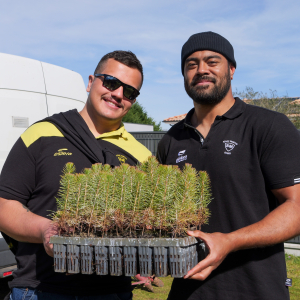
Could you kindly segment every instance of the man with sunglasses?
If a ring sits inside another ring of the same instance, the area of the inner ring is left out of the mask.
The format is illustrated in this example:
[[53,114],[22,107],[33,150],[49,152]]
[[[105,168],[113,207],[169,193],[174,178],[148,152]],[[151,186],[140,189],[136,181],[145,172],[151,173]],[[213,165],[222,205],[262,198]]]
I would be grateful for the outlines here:
[[227,39],[213,32],[203,32],[192,35],[182,48],[181,68],[184,79],[184,84],[187,94],[192,98],[194,106],[183,120],[172,127],[158,144],[158,158],[162,164],[176,164],[182,169],[187,162],[198,170],[206,170],[211,178],[212,200],[209,206],[211,213],[208,224],[204,224],[199,231],[191,231],[187,233],[204,241],[209,254],[181,279],[174,279],[168,300],[234,300],[288,300],[289,296],[283,242],[300,234],[300,137],[297,130],[285,115],[247,104],[238,98],[233,98],[231,84],[236,67],[233,48]]
[[57,234],[57,230],[52,224],[50,218],[51,211],[55,211],[60,178],[64,167],[67,162],[73,162],[78,173],[96,163],[105,163],[115,166],[125,163],[133,165],[145,160],[151,155],[150,151],[134,139],[125,129],[122,123],[122,119],[136,100],[143,81],[143,71],[141,63],[132,52],[122,51],[115,51],[104,56],[100,61],[93,75],[90,75],[87,90],[89,94],[85,105],[82,111],[72,110],[67,112],[54,115],[34,124],[24,132],[12,149],[3,168],[0,179],[0,229],[7,240],[12,241],[18,265],[18,270],[14,272],[14,278],[10,284],[11,292],[10,300],[37,299],[49,299],[62,300],[69,299],[111,300],[116,299],[127,300],[132,299],[131,277],[119,276],[107,276],[55,273],[53,266],[53,248],[49,242],[50,236]]

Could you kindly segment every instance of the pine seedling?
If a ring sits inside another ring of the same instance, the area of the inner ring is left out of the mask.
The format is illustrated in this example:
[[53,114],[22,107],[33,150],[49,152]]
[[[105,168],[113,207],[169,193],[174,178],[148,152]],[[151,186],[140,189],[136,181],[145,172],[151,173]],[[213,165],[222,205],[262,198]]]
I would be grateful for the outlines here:
[[106,236],[108,231],[111,227],[112,225],[112,220],[110,219],[111,215],[110,209],[111,205],[110,196],[110,190],[113,183],[114,178],[112,173],[105,172],[105,179],[104,177],[105,185],[105,193],[103,198],[104,202],[104,213],[102,227],[102,236],[103,238],[105,234]]
[[[76,174],[74,180],[74,190],[71,192],[75,195],[70,199],[74,200],[69,202],[70,206],[69,207],[69,218],[68,225],[73,227],[73,236],[75,236],[75,234],[76,230],[80,228],[81,220],[80,222],[80,217],[82,206],[82,200],[84,197],[84,189],[86,182],[86,176],[83,174]],[[76,209],[75,207],[76,204]]]
[[173,205],[170,209],[169,213],[170,217],[170,223],[173,225],[171,230],[172,232],[172,236],[175,237],[183,234],[191,220],[190,220],[196,209],[193,204],[193,202],[195,195],[194,191],[195,191],[196,180],[197,174],[195,170],[190,165],[186,165],[182,172],[177,173],[176,180],[176,194]]
[[149,176],[150,180],[151,180],[153,172],[153,170],[154,170],[158,167],[159,163],[156,158],[155,156],[149,156],[148,159],[137,166],[138,169],[145,172],[150,175]]
[[56,199],[57,203],[57,210],[54,214],[53,218],[54,222],[58,224],[59,230],[59,234],[60,236],[62,231],[68,231],[69,227],[67,223],[68,217],[69,208],[69,204],[74,196],[75,177],[74,173],[76,172],[74,163],[67,163],[64,168],[61,176],[60,187],[58,194],[58,198]]
[[170,226],[169,222],[170,218],[169,215],[169,211],[174,203],[174,200],[176,188],[175,183],[176,185],[176,174],[172,166],[159,165],[158,170],[159,178],[156,195],[154,202],[153,208],[156,213],[156,216],[154,224],[154,228],[159,231],[159,237],[162,237],[162,232],[166,232]]
[[102,172],[103,167],[102,163],[95,163],[97,164],[93,164],[91,168],[92,172],[96,174],[98,174],[101,170]]
[[102,166],[102,170],[103,172],[107,172],[111,173],[113,169],[111,167],[109,164],[106,164]]
[[86,175],[88,184],[85,190],[85,198],[83,212],[84,210],[83,217],[83,221],[85,230],[88,236],[90,235],[94,228],[94,219],[96,218],[95,213],[95,208],[97,200],[96,198],[98,197],[99,193],[99,176],[98,176],[102,169],[102,164],[98,163],[93,165],[92,165],[91,169],[84,169],[84,174]]
[[154,230],[154,223],[156,218],[155,211],[155,202],[159,200],[160,186],[160,182],[162,174],[162,165],[159,165],[155,157],[152,156],[151,155],[141,168],[146,171],[147,177],[144,195],[145,197],[143,201],[144,203],[144,216],[142,226],[143,230],[142,231],[142,236],[146,230]]
[[98,185],[99,186],[97,195],[95,199],[94,212],[95,217],[94,226],[94,233],[98,232],[100,233],[104,231],[104,227],[103,227],[107,222],[106,218],[107,216],[108,197],[109,195],[109,187],[111,175],[111,173],[103,172],[104,171],[97,173]]
[[127,209],[129,203],[132,196],[132,178],[133,174],[132,169],[128,164],[123,164],[115,168],[113,173],[114,175],[115,187],[113,203],[114,213],[114,218],[117,228],[117,236],[119,231],[124,232],[125,222],[126,221],[125,216]]
[[112,234],[112,232],[116,232],[116,224],[114,218],[115,220],[115,215],[116,207],[115,202],[119,201],[120,200],[116,197],[116,193],[118,185],[118,184],[115,179],[115,174],[116,173],[112,172],[112,178],[110,182],[108,199],[107,206],[107,214],[106,219],[108,223],[105,225],[108,226],[108,230],[110,231],[110,234]]
[[70,184],[68,200],[65,204],[66,204],[66,216],[65,220],[67,228],[69,228],[72,233],[76,225],[76,214],[78,198],[78,184],[77,179],[78,181],[78,176],[79,175],[75,174],[74,175],[70,175]]
[[142,223],[143,213],[143,208],[145,208],[141,205],[143,204],[144,194],[146,182],[146,173],[142,171],[138,170],[135,171],[133,179],[134,179],[133,186],[132,196],[130,205],[128,208],[128,215],[130,231],[130,236],[132,236],[132,231],[137,231],[138,227],[142,228],[141,223]]
[[67,163],[64,168],[61,177],[60,184],[60,188],[58,194],[59,198],[57,198],[57,211],[65,211],[66,207],[65,209],[66,204],[68,201],[70,185],[70,176],[68,175],[73,175],[75,172],[76,171],[75,166],[73,163]]
[[99,214],[99,209],[102,205],[101,201],[104,193],[106,189],[105,188],[105,184],[103,173],[101,170],[103,168],[98,168],[100,164],[98,164],[93,170],[89,177],[88,197],[87,206],[86,204],[88,215],[88,228],[87,235],[90,236],[90,235],[95,228],[99,227],[99,221],[97,217]]
[[198,224],[199,231],[202,224],[207,224],[210,213],[208,207],[208,206],[212,199],[211,196],[211,190],[210,179],[208,173],[204,171],[199,171],[198,173],[197,194],[197,198],[198,200],[196,204],[197,204],[198,214]]
[[79,211],[80,232],[79,235],[81,236],[87,225],[86,222],[88,214],[87,212],[89,200],[88,194],[89,190],[89,180],[92,174],[92,170],[89,168],[85,168],[83,171],[84,176],[83,181],[81,188],[81,192],[82,194],[81,199],[81,203]]

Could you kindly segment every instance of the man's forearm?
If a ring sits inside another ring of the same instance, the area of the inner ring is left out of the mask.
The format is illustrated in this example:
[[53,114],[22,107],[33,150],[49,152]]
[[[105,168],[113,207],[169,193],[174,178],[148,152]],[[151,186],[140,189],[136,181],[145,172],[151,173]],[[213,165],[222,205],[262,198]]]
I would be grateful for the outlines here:
[[299,203],[287,200],[286,202],[282,204],[260,221],[258,222],[228,234],[228,237],[232,243],[233,251],[250,248],[267,246],[276,244],[287,240],[295,236],[300,234],[300,205]]
[[295,185],[295,186],[272,191],[274,194],[282,204],[268,214],[265,218],[258,222],[251,225],[228,234],[228,236],[231,240],[234,247],[234,251],[236,250],[273,245],[287,240],[295,236],[300,234],[300,185]]
[[22,205],[20,202],[12,200],[7,200],[0,197],[0,230],[18,241],[34,243],[43,243],[43,234],[50,225],[51,221],[47,219],[30,212],[28,208]]
[[190,278],[198,280],[205,280],[210,275],[212,271],[218,267],[229,253],[244,249],[268,246],[282,242],[296,235],[300,234],[300,205],[292,201],[286,201],[265,217],[265,218],[258,222],[230,233],[225,234],[217,232],[209,234],[199,231],[189,232],[190,235],[200,238],[204,241],[209,250],[209,255],[195,267],[189,271],[184,278]]
[[188,232],[191,235],[202,239],[205,243],[209,250],[209,255],[195,267],[188,272],[185,278],[191,278],[199,280],[204,280],[210,275],[212,271],[218,267],[229,253],[239,250],[259,247],[263,247],[279,243],[289,239],[292,237],[300,234],[300,184],[293,186],[272,191],[281,204],[264,218],[258,222],[227,234],[217,232],[209,234],[200,231]]

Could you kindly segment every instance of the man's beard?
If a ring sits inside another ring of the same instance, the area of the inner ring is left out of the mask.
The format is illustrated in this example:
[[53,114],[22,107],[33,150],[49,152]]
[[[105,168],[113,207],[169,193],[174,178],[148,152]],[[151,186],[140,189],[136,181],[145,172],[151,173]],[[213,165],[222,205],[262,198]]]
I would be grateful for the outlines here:
[[[202,76],[198,74],[195,75],[191,83],[190,85],[187,81],[185,77],[184,81],[185,89],[187,93],[196,103],[204,105],[215,105],[219,103],[224,99],[228,92],[231,86],[231,81],[229,68],[228,66],[228,71],[221,79],[220,77],[220,82],[216,84],[216,78],[207,76],[206,75]],[[214,85],[211,91],[207,91],[210,85],[196,86],[196,85],[199,80],[208,80],[214,83]]]

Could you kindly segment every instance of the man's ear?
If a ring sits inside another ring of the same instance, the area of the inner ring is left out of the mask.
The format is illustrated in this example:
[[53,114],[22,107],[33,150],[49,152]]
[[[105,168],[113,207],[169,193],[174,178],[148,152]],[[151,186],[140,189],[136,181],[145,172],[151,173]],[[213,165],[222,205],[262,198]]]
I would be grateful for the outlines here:
[[230,74],[231,80],[233,80],[233,76],[235,72],[236,69],[232,63],[229,64]]
[[89,75],[89,80],[86,90],[88,92],[90,92],[91,88],[92,85],[95,77],[93,75]]

